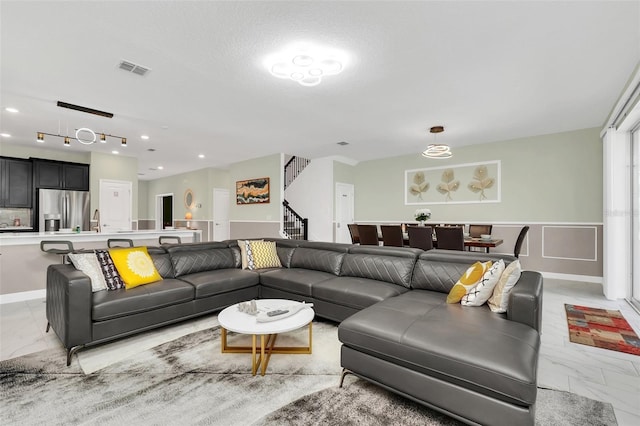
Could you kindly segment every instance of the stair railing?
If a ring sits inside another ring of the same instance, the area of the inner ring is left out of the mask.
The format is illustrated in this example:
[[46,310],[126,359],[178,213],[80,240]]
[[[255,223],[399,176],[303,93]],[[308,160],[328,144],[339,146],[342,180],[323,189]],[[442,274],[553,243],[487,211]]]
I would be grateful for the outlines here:
[[310,162],[312,160],[300,157],[294,156],[284,165],[284,190],[291,184]]
[[308,218],[304,218],[302,217],[290,207],[288,201],[284,200],[283,202],[284,210],[283,214],[284,216],[283,229],[284,231],[290,239],[304,240],[308,240]]

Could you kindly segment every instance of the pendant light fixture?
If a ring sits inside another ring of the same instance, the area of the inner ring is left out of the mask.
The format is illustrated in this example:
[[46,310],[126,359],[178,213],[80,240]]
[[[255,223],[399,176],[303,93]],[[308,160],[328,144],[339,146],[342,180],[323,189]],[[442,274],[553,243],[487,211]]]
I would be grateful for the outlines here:
[[446,159],[452,157],[451,148],[446,144],[442,144],[436,143],[436,134],[444,132],[444,126],[434,126],[430,128],[430,133],[434,134],[434,143],[428,145],[427,149],[422,152],[422,156],[427,158],[438,159]]
[[[45,132],[37,132],[37,137],[36,141],[43,144],[45,140],[45,135],[54,137],[63,138],[65,146],[69,146],[72,139],[84,145],[90,145],[97,142],[98,138],[95,132],[88,128],[78,128],[75,133],[75,137],[71,137],[67,135],[62,135],[59,128],[58,134],[54,134]],[[101,143],[106,143],[108,138],[115,138],[120,139],[122,148],[127,146],[127,138],[110,134],[100,133],[99,139]]]

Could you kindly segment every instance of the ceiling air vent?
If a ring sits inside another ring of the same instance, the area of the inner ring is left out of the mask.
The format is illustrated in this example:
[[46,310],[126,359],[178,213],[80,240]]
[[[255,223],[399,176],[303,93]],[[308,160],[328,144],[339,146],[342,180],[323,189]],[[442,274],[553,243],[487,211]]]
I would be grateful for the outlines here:
[[143,76],[149,71],[150,71],[150,68],[139,65],[128,61],[122,60],[119,65],[119,68],[126,71],[131,72],[138,75]]
[[345,146],[349,144],[349,143],[345,141],[340,141],[342,142],[337,142],[337,144],[341,146]]

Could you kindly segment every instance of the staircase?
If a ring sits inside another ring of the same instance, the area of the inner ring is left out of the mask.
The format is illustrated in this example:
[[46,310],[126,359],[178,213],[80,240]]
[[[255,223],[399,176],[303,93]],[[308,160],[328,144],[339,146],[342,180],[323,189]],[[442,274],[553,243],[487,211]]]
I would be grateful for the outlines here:
[[[290,206],[286,198],[283,202],[283,230],[287,238],[291,239],[304,240],[308,240],[308,219],[302,217]],[[284,189],[286,189],[298,176],[310,162],[309,159],[293,156],[284,167]]]

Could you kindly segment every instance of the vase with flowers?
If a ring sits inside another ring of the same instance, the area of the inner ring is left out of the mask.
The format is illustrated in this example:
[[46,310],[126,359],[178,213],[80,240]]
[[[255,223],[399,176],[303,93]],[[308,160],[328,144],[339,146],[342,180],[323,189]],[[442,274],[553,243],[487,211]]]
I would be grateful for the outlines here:
[[429,219],[431,216],[431,211],[428,209],[417,209],[414,214],[414,217],[416,221],[418,221],[420,226],[424,226],[425,225],[425,221]]

